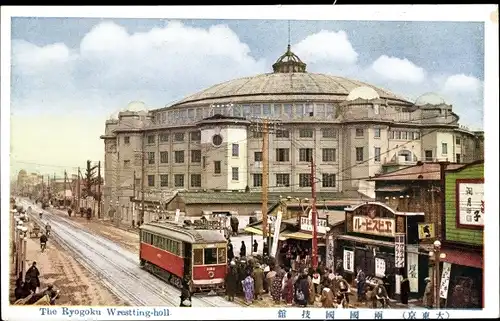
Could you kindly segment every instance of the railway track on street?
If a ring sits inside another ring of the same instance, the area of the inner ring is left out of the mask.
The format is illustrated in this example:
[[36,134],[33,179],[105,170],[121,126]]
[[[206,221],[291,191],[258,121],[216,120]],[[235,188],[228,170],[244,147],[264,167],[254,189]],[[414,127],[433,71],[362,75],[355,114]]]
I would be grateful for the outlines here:
[[[178,306],[180,291],[174,287],[163,282],[139,267],[137,255],[120,247],[112,241],[87,231],[79,224],[44,210],[24,200],[24,207],[30,206],[36,211],[31,216],[32,220],[43,226],[48,222],[52,225],[51,238],[55,240],[68,250],[74,253],[79,262],[100,278],[103,283],[115,294],[125,300],[132,305],[143,306]],[[233,307],[239,306],[220,297],[206,297],[192,298],[193,307]],[[41,220],[36,214],[43,211],[43,216]]]

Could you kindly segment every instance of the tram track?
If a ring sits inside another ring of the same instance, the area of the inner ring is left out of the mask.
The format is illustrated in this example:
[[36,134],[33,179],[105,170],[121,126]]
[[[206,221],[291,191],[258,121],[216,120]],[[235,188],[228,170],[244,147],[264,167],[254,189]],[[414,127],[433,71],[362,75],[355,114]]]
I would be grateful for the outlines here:
[[[99,277],[108,288],[115,294],[133,305],[142,306],[178,306],[180,291],[172,286],[159,281],[156,277],[143,270],[139,266],[138,258],[131,252],[122,248],[112,241],[84,230],[82,225],[71,221],[51,212],[41,209],[37,206],[28,202],[24,201],[26,207],[30,206],[37,211],[31,215],[32,219],[43,226],[49,221],[52,225],[51,238],[73,253],[84,266]],[[192,297],[193,307],[233,307],[239,306],[220,297],[204,297],[198,298]],[[44,217],[41,221],[36,213],[44,212]]]

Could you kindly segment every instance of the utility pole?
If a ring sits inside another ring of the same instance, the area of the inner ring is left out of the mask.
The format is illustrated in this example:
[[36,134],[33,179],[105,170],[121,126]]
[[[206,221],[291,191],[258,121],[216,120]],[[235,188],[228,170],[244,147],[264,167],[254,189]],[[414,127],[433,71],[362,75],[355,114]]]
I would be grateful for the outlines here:
[[41,176],[42,180],[41,184],[42,186],[42,198],[41,196],[42,204],[45,197],[45,188],[44,181],[44,177],[43,175]]
[[442,223],[446,210],[445,209],[445,182],[446,184],[445,177],[445,171],[447,167],[448,163],[449,162],[441,162],[439,163],[440,167],[440,192],[441,190],[440,199],[440,203],[438,219],[438,223],[436,227],[438,231],[437,235],[439,235],[439,239],[443,237],[444,235],[444,226]]
[[311,207],[312,225],[312,263],[313,269],[316,269],[318,265],[318,248],[317,227],[318,223],[317,216],[317,210],[316,203],[317,199],[316,192],[316,171],[314,157],[314,151],[311,157],[311,181],[312,203]]
[[98,219],[102,218],[101,217],[101,180],[101,163],[99,160],[98,165],[98,187],[97,191],[98,205]]
[[80,188],[81,190],[80,175],[81,177],[80,167],[78,167],[77,182],[77,206],[75,210],[75,216],[77,211],[78,213],[80,210]]
[[268,228],[270,225],[268,221],[267,210],[268,212],[268,203],[269,181],[269,141],[270,133],[275,131],[278,124],[278,121],[265,118],[259,119],[252,124],[256,132],[262,132],[262,186],[261,190],[262,200],[261,208],[262,216],[262,230],[263,240],[265,243],[267,238],[267,244],[270,249],[271,244],[270,243],[271,233]]
[[145,202],[144,198],[145,180],[145,153],[144,148],[146,136],[144,131],[142,137],[142,142],[141,147],[142,145],[141,152],[141,211],[140,218],[138,223],[138,227],[144,220],[145,206],[144,202]]
[[65,170],[64,173],[64,183],[63,200],[63,208],[66,208],[66,196],[67,184],[66,186],[67,180],[67,174]]

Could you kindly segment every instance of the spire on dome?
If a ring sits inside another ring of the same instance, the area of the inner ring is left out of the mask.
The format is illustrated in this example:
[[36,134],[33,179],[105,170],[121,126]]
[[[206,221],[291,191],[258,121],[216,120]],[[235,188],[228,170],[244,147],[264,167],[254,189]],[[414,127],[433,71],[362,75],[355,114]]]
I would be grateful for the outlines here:
[[291,36],[290,21],[288,21],[288,42],[287,51],[277,60],[275,64],[272,65],[274,73],[290,73],[299,72],[306,73],[306,64],[302,62],[300,58],[295,54],[291,50]]

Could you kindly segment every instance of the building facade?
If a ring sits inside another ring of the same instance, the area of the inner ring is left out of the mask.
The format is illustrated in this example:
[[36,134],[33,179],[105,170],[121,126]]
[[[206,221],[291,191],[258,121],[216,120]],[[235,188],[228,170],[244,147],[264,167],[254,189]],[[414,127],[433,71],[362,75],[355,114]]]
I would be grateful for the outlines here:
[[373,184],[366,182],[367,178],[383,171],[383,166],[412,164],[421,160],[435,161],[441,160],[469,162],[482,157],[477,134],[458,126],[459,118],[442,98],[432,93],[424,94],[415,102],[411,102],[390,92],[362,82],[344,78],[307,72],[305,64],[289,50],[273,65],[273,72],[229,81],[201,91],[167,107],[149,110],[143,103],[134,102],[106,122],[105,134],[101,137],[105,143],[105,174],[104,203],[106,212],[113,203],[128,203],[134,186],[147,191],[181,190],[234,191],[249,190],[259,192],[262,186],[262,125],[266,120],[272,130],[269,136],[269,185],[272,192],[309,192],[311,183],[310,162],[313,156],[317,165],[318,190],[325,192],[359,191],[369,195],[373,194]]

